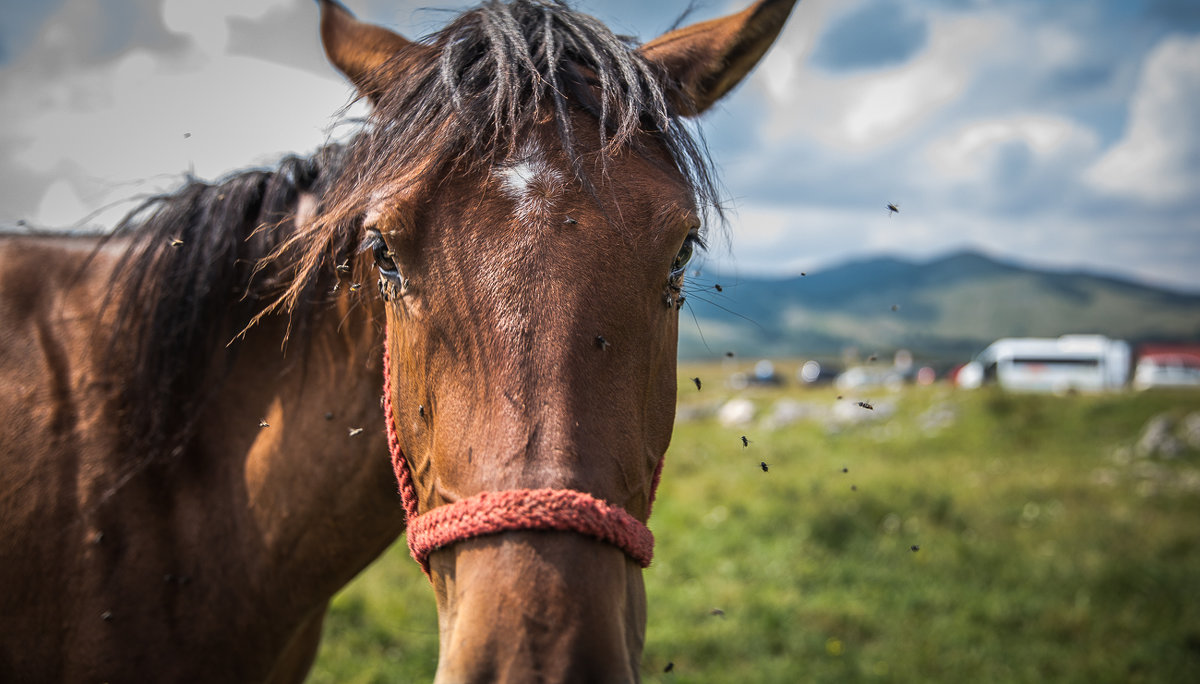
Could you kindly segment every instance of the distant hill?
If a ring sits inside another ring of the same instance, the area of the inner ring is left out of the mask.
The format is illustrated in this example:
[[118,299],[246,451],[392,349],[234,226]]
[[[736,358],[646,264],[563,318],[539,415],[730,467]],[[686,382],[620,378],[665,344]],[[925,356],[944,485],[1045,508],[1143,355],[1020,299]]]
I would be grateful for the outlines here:
[[680,358],[691,359],[714,358],[732,350],[740,356],[808,357],[837,356],[847,347],[857,347],[863,354],[886,353],[904,347],[925,358],[965,361],[997,338],[1015,336],[1055,336],[1071,333],[1097,333],[1131,341],[1200,341],[1200,296],[1163,290],[1126,280],[1087,273],[1045,271],[1002,262],[976,252],[960,252],[921,263],[886,257],[866,259],[788,279],[739,278],[728,282],[706,275],[688,282],[688,300],[695,322],[685,308],[680,319]]

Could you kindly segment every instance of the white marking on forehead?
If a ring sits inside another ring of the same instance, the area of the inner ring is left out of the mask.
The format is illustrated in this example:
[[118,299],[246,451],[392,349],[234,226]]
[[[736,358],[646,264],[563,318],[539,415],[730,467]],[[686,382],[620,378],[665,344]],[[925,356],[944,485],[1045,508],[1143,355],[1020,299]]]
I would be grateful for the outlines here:
[[502,168],[499,172],[505,192],[518,201],[524,198],[531,184],[535,181],[542,171],[533,161],[524,160],[514,165]]
[[497,168],[494,173],[500,182],[503,193],[515,202],[514,213],[522,223],[549,217],[557,200],[563,194],[565,174],[551,164],[539,146],[534,143],[526,143],[513,161]]

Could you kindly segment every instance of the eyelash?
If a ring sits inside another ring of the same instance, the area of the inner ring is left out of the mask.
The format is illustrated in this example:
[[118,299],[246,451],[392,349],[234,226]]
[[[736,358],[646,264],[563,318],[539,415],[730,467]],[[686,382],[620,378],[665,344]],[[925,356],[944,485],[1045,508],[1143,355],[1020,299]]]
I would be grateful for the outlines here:
[[697,248],[703,251],[707,249],[705,242],[696,231],[691,231],[687,236],[672,264],[670,276],[673,280],[681,278],[684,274],[687,265],[694,255]]

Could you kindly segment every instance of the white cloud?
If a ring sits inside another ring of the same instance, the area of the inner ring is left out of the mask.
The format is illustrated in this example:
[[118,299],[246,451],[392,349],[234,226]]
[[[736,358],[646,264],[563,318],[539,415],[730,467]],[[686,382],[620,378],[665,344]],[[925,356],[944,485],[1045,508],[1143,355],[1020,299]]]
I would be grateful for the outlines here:
[[1013,144],[1023,145],[1041,165],[1082,160],[1090,156],[1098,145],[1096,134],[1071,120],[1056,116],[1028,114],[1011,117],[976,121],[965,124],[956,131],[929,144],[925,151],[926,159],[942,181],[954,183],[986,181],[1004,147]]
[[229,22],[230,18],[259,19],[272,9],[288,7],[292,0],[206,0],[200,3],[193,0],[165,0],[162,9],[163,21],[167,28],[175,32],[188,35],[203,52],[212,54],[226,51],[229,39]]
[[1163,40],[1147,57],[1129,110],[1129,123],[1123,138],[1111,147],[1086,173],[1086,180],[1097,190],[1154,204],[1193,202],[1200,191],[1200,128],[1197,124],[1197,103],[1200,99],[1200,37],[1171,37]]
[[18,125],[33,141],[14,158],[36,171],[44,172],[70,160],[92,175],[110,179],[125,179],[194,169],[200,176],[216,176],[238,166],[266,161],[281,152],[320,145],[331,114],[347,100],[348,88],[333,77],[324,79],[284,67],[242,57],[212,56],[198,69],[167,68],[142,52],[124,56],[109,69],[87,73],[52,86],[56,99],[103,91],[103,97],[89,98],[89,106],[78,108],[55,108],[28,116]]
[[893,142],[909,133],[964,94],[976,66],[993,47],[1013,31],[1011,21],[999,15],[956,15],[931,13],[927,16],[929,41],[911,60],[895,66],[862,72],[829,74],[802,62],[812,48],[816,34],[811,17],[789,25],[779,45],[765,60],[763,83],[771,110],[766,132],[767,138],[776,140],[803,134],[829,146],[852,151],[865,151]]
[[[133,49],[112,62],[96,65],[84,64],[52,80],[39,79],[35,73],[10,72],[0,110],[7,124],[3,137],[17,143],[7,166],[59,180],[39,198],[25,198],[25,207],[39,207],[32,215],[21,215],[37,225],[73,225],[89,211],[116,200],[171,188],[189,171],[202,178],[216,178],[241,167],[272,164],[285,153],[307,153],[326,142],[336,113],[348,100],[352,91],[331,67],[326,77],[253,58],[226,54],[229,15],[255,18],[285,1],[247,3],[233,0],[203,3],[169,0],[164,6],[164,22],[172,30],[189,37],[189,51],[179,59],[164,60],[144,49]],[[313,50],[319,50],[314,11]],[[351,115],[362,116],[366,109],[359,105]]]
[[[791,276],[862,253],[939,253],[947,249],[944,239],[927,219],[907,220],[891,216],[883,203],[869,209],[775,206],[760,205],[739,209],[730,221],[733,247],[731,254],[716,249],[711,255],[711,260],[719,270],[739,270],[751,273]],[[902,207],[902,216],[907,216],[908,207]]]

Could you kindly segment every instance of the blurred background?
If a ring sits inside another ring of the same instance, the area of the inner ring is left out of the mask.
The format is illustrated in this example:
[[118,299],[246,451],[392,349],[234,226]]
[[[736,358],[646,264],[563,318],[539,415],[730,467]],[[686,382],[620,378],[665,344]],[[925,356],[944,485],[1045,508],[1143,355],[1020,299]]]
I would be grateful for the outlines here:
[[[678,425],[652,527],[660,541],[647,578],[651,613],[643,675],[649,681],[1200,681],[1200,327],[1200,4],[1192,0],[803,0],[773,50],[748,81],[700,122],[724,182],[729,226],[710,226],[710,250],[691,270],[681,320]],[[146,195],[174,189],[190,174],[209,179],[351,136],[363,110],[321,53],[313,0],[0,0],[0,230],[103,230]],[[428,680],[437,665],[433,595],[399,546],[335,599],[313,682]],[[669,29],[686,10],[688,23],[739,10],[748,2],[581,0],[573,4],[643,42]],[[415,38],[433,31],[470,3],[433,0],[345,0],[357,15]]]

